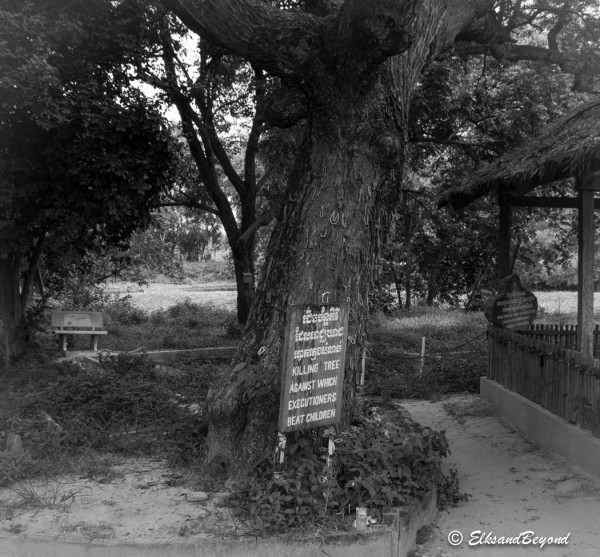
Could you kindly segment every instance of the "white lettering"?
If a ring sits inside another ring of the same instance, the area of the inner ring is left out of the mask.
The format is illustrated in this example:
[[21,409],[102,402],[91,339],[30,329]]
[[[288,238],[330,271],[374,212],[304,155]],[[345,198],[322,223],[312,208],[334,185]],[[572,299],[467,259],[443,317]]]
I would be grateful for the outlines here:
[[320,388],[324,388],[337,386],[337,376],[333,376],[333,377],[324,378],[320,379],[317,380],[317,387]]

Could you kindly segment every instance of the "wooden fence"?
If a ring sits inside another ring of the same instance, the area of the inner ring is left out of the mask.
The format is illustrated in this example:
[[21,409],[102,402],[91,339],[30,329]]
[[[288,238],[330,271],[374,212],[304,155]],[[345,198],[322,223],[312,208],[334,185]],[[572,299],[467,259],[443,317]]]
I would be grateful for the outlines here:
[[[592,432],[595,436],[600,437],[600,360],[584,356],[578,352],[550,342],[539,340],[535,330],[522,334],[491,326],[488,330],[489,354],[488,377],[510,390],[518,393],[568,421]],[[558,335],[560,341],[571,338],[568,335]],[[548,335],[554,331],[547,330]]]
[[[573,324],[560,325],[554,324],[532,324],[529,331],[523,331],[521,334],[561,347],[573,350],[577,350],[577,326]],[[600,325],[595,325],[593,336],[594,336],[594,355],[596,356],[600,348]]]

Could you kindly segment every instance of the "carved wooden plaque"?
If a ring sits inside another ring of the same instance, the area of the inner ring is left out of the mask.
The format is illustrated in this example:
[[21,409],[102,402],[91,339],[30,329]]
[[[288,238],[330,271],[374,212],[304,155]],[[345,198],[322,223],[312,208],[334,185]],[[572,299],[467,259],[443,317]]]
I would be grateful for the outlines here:
[[499,294],[486,300],[484,304],[484,313],[488,321],[497,326],[511,330],[527,330],[537,315],[538,304],[537,299],[533,293],[523,288],[519,278],[516,274],[511,274],[500,282],[500,290]]

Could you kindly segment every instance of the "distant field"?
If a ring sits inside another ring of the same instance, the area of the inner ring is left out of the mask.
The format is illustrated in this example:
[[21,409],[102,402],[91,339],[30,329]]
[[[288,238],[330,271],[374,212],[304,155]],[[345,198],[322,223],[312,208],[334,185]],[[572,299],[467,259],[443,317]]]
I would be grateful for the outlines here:
[[134,305],[146,311],[152,312],[161,309],[166,309],[186,299],[204,306],[209,306],[219,309],[234,311],[236,307],[236,300],[235,283],[229,282],[214,282],[204,285],[154,283],[141,287],[134,283],[118,282],[108,285],[107,289],[120,295],[129,295]]
[[[539,308],[548,313],[575,317],[577,312],[577,293],[573,291],[555,291],[551,292],[536,292],[535,294],[538,299]],[[594,304],[596,317],[600,318],[600,292],[596,292],[594,298]]]
[[[136,283],[119,282],[108,285],[109,291],[130,295],[135,305],[147,311],[153,311],[161,308],[165,309],[188,298],[193,302],[234,311],[236,302],[235,282],[221,281],[194,285],[182,284],[152,283],[141,288]],[[577,308],[577,293],[570,291],[556,291],[552,292],[536,292],[540,309],[547,313],[567,316],[576,314]],[[600,319],[600,291],[595,296],[595,306]]]

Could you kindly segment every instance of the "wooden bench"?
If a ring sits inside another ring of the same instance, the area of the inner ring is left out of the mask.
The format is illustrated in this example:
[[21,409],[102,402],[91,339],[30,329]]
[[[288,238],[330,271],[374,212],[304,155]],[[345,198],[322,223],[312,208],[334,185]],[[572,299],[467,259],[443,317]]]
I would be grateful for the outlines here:
[[70,312],[54,311],[51,314],[51,325],[54,329],[54,333],[62,336],[61,343],[63,353],[67,353],[67,335],[90,335],[92,349],[97,352],[98,346],[98,335],[107,335],[107,331],[103,328],[103,313],[91,311],[74,311]]

